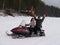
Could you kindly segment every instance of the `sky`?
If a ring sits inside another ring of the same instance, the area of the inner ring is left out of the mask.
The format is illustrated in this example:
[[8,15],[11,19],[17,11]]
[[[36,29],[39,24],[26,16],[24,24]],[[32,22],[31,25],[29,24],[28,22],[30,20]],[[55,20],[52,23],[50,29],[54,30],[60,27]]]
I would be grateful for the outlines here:
[[56,7],[60,8],[60,0],[42,0],[44,3],[51,6],[51,5]]

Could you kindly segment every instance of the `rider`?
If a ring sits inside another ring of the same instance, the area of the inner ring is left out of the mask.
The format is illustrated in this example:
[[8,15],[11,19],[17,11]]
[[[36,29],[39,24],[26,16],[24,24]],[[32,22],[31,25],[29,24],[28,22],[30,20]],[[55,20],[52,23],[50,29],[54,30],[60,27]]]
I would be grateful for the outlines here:
[[36,25],[36,22],[34,18],[32,18],[30,22],[30,27],[29,29],[30,33],[31,36],[32,32],[34,32],[34,29]]
[[34,18],[36,21],[35,32],[36,36],[37,34],[38,29],[40,31],[40,35],[41,34],[42,22],[43,22],[45,18],[45,13],[44,15],[41,20],[39,15],[37,19],[35,15]]

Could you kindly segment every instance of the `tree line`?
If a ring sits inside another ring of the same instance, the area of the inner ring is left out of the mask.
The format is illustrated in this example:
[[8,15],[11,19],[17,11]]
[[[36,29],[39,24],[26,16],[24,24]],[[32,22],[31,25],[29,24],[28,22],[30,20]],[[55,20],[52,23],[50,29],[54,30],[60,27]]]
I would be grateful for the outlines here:
[[18,11],[23,10],[31,10],[32,7],[32,5],[35,10],[36,14],[42,16],[45,12],[47,15],[47,16],[60,17],[60,9],[57,7],[45,5],[45,3],[40,0],[0,0],[0,7],[1,11],[3,8],[5,11],[6,7],[8,9],[12,9],[18,12]]

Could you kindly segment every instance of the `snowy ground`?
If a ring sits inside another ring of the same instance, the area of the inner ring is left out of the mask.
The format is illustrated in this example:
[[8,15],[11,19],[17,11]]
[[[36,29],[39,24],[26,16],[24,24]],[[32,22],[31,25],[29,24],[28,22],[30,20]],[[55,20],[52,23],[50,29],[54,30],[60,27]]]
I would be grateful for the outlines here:
[[43,23],[43,28],[45,31],[46,36],[44,37],[34,37],[30,38],[18,39],[13,39],[5,34],[6,31],[9,30],[10,30],[15,27],[19,26],[19,24],[20,24],[22,20],[26,20],[26,23],[30,23],[29,22],[31,18],[32,17],[24,17],[26,16],[17,17],[5,16],[7,17],[0,16],[0,45],[60,45],[60,18],[58,18],[46,17]]

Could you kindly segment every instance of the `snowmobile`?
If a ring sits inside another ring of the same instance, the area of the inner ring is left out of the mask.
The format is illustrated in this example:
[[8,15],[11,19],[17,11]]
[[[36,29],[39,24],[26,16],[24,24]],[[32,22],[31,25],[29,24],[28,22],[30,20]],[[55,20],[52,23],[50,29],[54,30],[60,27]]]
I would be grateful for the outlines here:
[[25,36],[24,37],[30,36],[29,35],[29,29],[26,27],[21,26],[23,27],[18,27],[14,28],[11,30],[10,31],[6,31],[6,34],[9,36],[15,37],[16,38]]
[[41,36],[45,36],[44,29],[43,31],[42,29],[40,34],[38,30],[38,35],[34,35],[34,32],[32,32],[32,35],[29,35],[30,31],[29,32],[29,27],[25,26],[21,26],[19,27],[13,28],[13,29],[9,31],[11,32],[10,34],[7,30],[6,33],[8,36],[12,36],[12,38],[16,38],[23,37],[36,37]]
[[17,27],[14,28],[9,31],[6,31],[6,33],[8,36],[12,36],[13,38],[26,37],[33,37],[41,36],[45,36],[44,29],[43,31],[42,29],[40,34],[38,30],[37,33],[38,31],[38,35],[36,36],[33,31],[31,35],[30,34],[30,29],[29,31],[30,25],[25,23],[25,20],[22,20],[21,24]]

